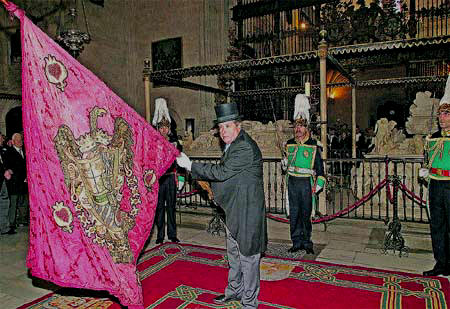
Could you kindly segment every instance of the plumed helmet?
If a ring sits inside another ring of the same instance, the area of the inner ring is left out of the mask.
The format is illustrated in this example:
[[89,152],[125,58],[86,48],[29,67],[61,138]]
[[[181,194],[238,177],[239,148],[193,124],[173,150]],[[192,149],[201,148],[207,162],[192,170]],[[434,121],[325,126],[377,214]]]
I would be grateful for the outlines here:
[[445,111],[450,112],[450,74],[447,79],[446,85],[443,97],[441,98],[439,106],[438,111],[439,112]]
[[299,125],[306,126],[309,124],[310,118],[310,112],[309,114],[310,106],[309,99],[305,94],[301,94],[301,93],[296,95],[295,99],[294,114],[293,121],[294,119],[294,125]]
[[155,110],[152,122],[153,126],[158,127],[158,128],[164,126],[170,127],[171,120],[168,109],[166,99],[160,97],[155,99]]

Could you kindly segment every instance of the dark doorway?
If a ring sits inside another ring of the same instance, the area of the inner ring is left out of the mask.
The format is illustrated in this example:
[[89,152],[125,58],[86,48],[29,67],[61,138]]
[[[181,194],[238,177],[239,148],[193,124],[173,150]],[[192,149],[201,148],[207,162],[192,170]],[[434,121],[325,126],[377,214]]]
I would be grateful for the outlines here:
[[386,101],[377,107],[377,119],[386,118],[390,121],[392,120],[396,122],[397,124],[397,129],[403,129],[405,126],[406,118],[406,114],[405,107],[397,102],[393,101]]
[[19,133],[23,131],[22,118],[22,106],[18,106],[13,108],[6,114],[5,120],[6,128],[6,135],[9,140],[13,134],[17,132],[19,132]]

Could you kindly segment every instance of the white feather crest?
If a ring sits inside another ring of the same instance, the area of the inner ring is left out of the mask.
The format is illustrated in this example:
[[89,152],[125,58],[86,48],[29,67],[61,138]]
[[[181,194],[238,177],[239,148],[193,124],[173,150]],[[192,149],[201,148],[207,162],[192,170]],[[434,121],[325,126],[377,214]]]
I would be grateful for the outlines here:
[[445,104],[450,104],[450,75],[449,75],[447,80],[445,89],[444,94],[440,101],[440,105]]
[[156,98],[155,101],[155,107],[154,116],[152,122],[153,125],[155,126],[165,118],[169,121],[170,124],[171,120],[168,109],[166,100],[163,98]]
[[309,111],[310,107],[309,98],[304,94],[301,93],[297,94],[295,98],[294,115],[293,119],[294,121],[299,118],[303,118],[304,119],[309,123],[310,119],[310,115]]

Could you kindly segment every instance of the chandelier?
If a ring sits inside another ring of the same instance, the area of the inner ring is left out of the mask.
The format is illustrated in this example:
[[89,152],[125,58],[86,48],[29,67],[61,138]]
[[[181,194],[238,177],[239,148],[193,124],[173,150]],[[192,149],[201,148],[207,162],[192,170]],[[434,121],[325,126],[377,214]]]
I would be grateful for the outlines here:
[[73,0],[73,6],[69,8],[69,13],[63,18],[61,15],[59,25],[58,34],[55,40],[75,58],[77,58],[80,54],[84,48],[84,44],[88,44],[91,40],[91,36],[89,30],[88,22],[85,10],[85,5],[84,0],[80,0],[82,8],[84,24],[85,24],[85,31],[82,31],[79,26],[79,19],[77,11],[78,5],[78,0]]

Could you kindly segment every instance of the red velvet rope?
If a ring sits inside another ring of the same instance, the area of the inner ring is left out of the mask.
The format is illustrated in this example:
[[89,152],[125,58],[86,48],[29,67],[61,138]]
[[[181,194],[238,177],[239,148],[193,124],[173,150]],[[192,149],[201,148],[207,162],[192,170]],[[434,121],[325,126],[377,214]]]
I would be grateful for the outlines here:
[[196,190],[193,190],[193,191],[181,193],[178,193],[176,197],[179,198],[188,197],[198,193],[200,191]]
[[[386,179],[383,179],[377,186],[359,200],[355,202],[355,203],[336,213],[331,215],[323,216],[317,219],[313,219],[311,222],[314,224],[330,221],[336,218],[344,215],[352,211],[360,206],[368,200],[376,193],[380,190],[386,185],[387,181]],[[271,214],[266,214],[266,218],[267,217],[273,220],[286,223],[289,223],[289,219],[281,218]]]
[[410,199],[411,198],[424,205],[428,204],[427,203],[426,201],[422,199],[406,187],[406,185],[402,184],[400,185],[400,189],[410,195]]

